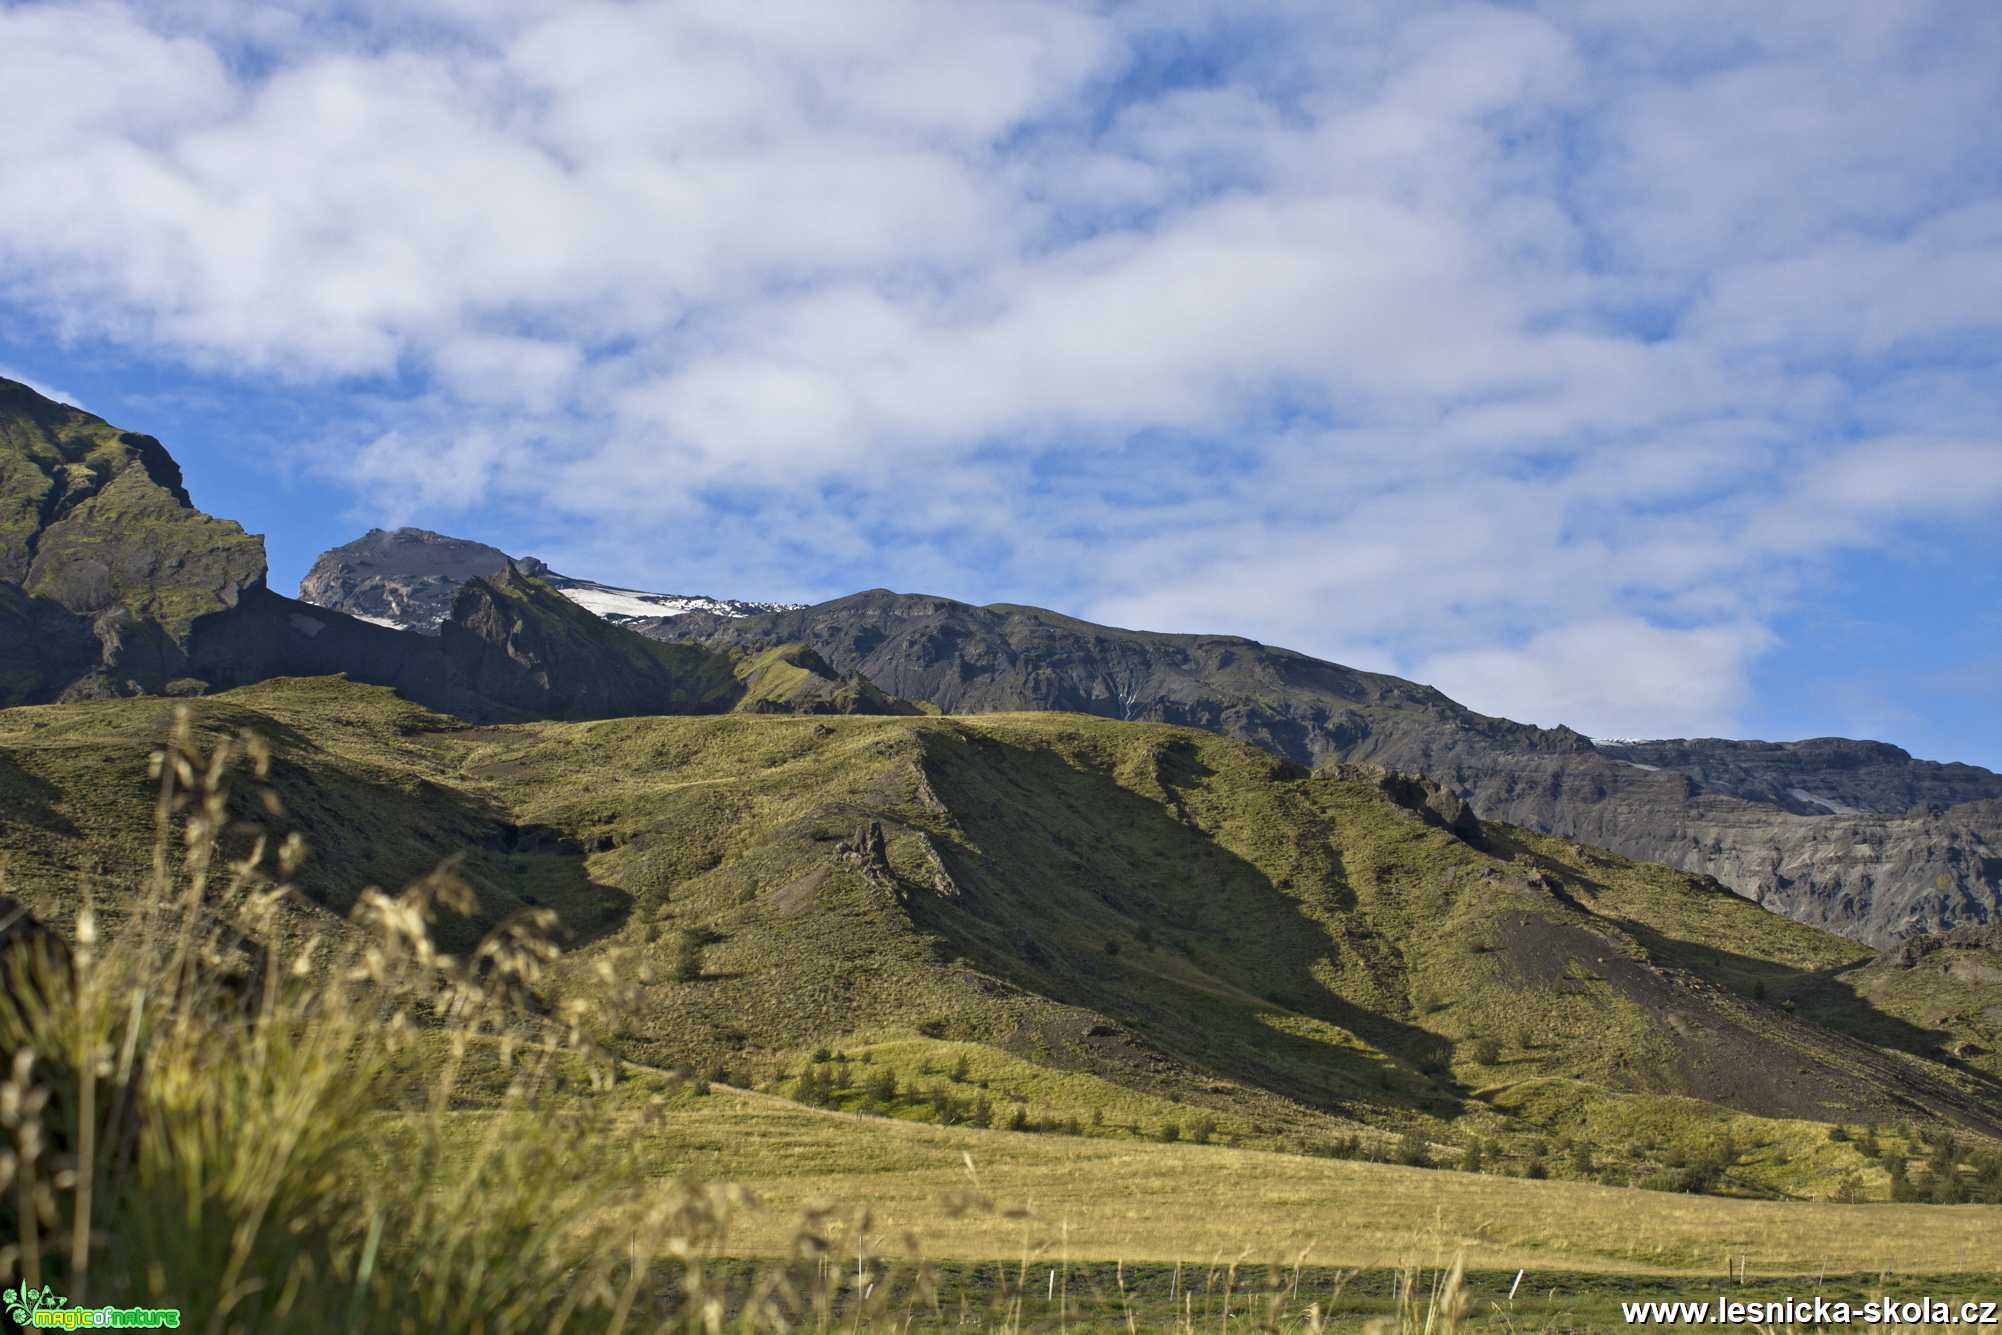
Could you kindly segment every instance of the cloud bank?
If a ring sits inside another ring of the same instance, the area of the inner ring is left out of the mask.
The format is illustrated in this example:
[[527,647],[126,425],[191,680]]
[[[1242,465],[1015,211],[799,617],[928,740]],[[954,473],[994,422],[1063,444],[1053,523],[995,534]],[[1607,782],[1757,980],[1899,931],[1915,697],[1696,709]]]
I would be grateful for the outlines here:
[[1820,561],[2002,513],[2002,167],[1991,138],[2002,117],[2002,9],[1975,4],[1212,5],[462,3],[238,6],[184,3],[19,5],[0,11],[0,121],[23,128],[0,142],[0,279],[55,339],[107,339],[199,373],[354,387],[355,417],[311,444],[370,518],[470,523],[489,510],[534,511],[558,566],[720,592],[823,597],[866,583],[1056,605],[1121,624],[1237,632],[1425,679],[1486,711],[1628,735],[1732,731],[1774,622]]

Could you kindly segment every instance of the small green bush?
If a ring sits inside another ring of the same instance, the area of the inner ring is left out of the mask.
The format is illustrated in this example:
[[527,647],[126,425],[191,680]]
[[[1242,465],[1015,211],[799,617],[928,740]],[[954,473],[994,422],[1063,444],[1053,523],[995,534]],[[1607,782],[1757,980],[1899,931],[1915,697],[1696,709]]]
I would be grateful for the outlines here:
[[685,930],[678,936],[670,968],[670,975],[674,981],[687,983],[699,980],[703,974],[706,940],[703,934],[692,930]]

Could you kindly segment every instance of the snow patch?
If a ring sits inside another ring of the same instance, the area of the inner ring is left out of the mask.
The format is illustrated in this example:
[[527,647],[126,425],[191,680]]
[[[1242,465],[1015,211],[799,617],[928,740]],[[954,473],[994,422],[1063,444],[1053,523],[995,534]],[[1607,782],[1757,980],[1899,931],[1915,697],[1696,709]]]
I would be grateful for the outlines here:
[[645,618],[673,617],[693,612],[705,612],[730,617],[740,617],[766,612],[797,609],[798,604],[744,602],[700,596],[661,594],[602,585],[586,581],[566,581],[557,585],[558,591],[578,605],[602,618],[615,623]]
[[1827,814],[1849,816],[1869,814],[1859,809],[1846,805],[1829,798],[1814,794],[1798,788],[1787,790],[1790,796],[1802,803],[1821,807]]

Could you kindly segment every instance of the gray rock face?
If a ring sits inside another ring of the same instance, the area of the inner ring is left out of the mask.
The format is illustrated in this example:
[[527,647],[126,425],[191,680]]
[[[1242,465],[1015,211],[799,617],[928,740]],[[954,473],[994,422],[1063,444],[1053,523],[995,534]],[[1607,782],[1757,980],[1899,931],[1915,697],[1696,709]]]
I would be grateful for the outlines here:
[[839,671],[860,671],[892,695],[958,712],[1052,709],[1199,726],[1254,742],[1308,765],[1363,762],[1434,780],[1485,818],[1561,835],[1716,878],[1779,912],[1875,944],[2002,917],[2002,777],[1974,766],[1921,762],[1883,743],[1827,739],[1785,744],[1709,740],[1598,744],[1569,728],[1543,729],[1476,714],[1426,686],[1346,668],[1244,639],[1123,631],[1017,605],[975,607],[946,599],[876,590],[793,612],[728,620],[694,615],[634,626],[650,636],[741,647],[796,641],[812,645]]
[[[1711,876],[1779,913],[1880,946],[1917,934],[2002,919],[2002,801],[1991,799],[1948,806],[1926,805],[1894,813],[1808,814],[1732,790],[1736,778],[1730,765],[1708,771],[1706,743],[1676,743],[1688,748],[1687,769],[1643,770],[1600,754],[1561,762],[1547,756],[1498,756],[1479,763],[1464,757],[1440,777],[1465,792],[1485,817],[1561,834],[1636,857]],[[2002,788],[2002,777],[1968,766],[1930,766],[1914,761],[1911,777],[1886,789],[1927,791],[1942,769],[1972,771],[1948,778],[1955,786]],[[1827,792],[1837,777],[1814,766],[1810,751],[1792,753],[1799,768],[1788,787]]]
[[321,554],[300,584],[301,600],[392,627],[435,636],[450,616],[459,590],[471,580],[495,577],[512,566],[548,585],[577,605],[616,625],[698,611],[732,617],[791,609],[791,605],[631,590],[562,575],[534,557],[515,558],[489,545],[414,528],[373,529],[359,539]]
[[450,614],[458,590],[470,580],[496,575],[509,566],[509,556],[492,546],[412,528],[389,531],[374,529],[355,541],[321,554],[300,584],[300,600],[389,626],[435,636]]
[[1819,738],[1787,743],[1714,739],[1613,742],[1599,741],[1594,744],[1606,756],[1639,767],[1674,770],[1692,776],[1708,787],[1803,815],[1917,815],[1919,808],[1942,808],[1997,796],[2002,781],[1991,771],[1970,765],[1916,760],[1902,749],[1886,743],[1835,738]]

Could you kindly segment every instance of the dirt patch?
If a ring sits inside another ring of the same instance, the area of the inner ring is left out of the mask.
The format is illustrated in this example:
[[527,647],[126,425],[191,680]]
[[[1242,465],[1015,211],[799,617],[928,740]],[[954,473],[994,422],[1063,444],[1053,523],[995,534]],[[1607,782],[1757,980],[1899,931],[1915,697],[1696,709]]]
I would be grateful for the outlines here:
[[832,868],[822,864],[793,879],[773,894],[771,902],[773,907],[782,917],[791,918],[803,916],[812,910],[817,900],[819,891],[832,875]]

